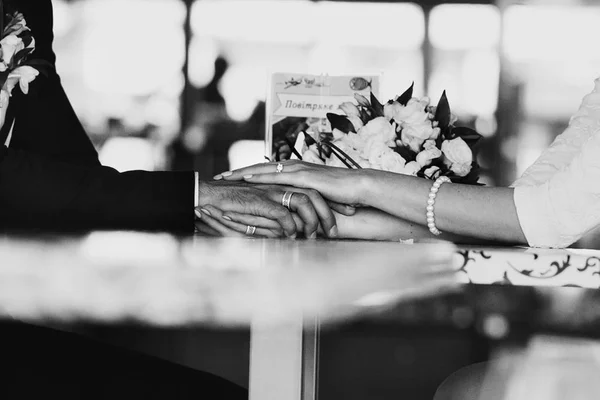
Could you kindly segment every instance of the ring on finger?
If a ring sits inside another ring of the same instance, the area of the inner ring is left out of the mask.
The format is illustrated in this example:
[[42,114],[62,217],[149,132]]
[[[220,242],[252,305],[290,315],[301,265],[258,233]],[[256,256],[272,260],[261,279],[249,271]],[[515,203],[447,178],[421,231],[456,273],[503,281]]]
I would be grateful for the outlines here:
[[282,173],[284,169],[284,164],[282,163],[278,163],[276,167],[276,172],[278,173]]
[[254,236],[254,235],[256,232],[257,228],[254,226],[252,226],[248,225],[246,231],[246,235],[249,236]]
[[294,194],[294,192],[288,191],[286,191],[283,196],[282,201],[282,205],[289,210],[290,210],[291,201]]

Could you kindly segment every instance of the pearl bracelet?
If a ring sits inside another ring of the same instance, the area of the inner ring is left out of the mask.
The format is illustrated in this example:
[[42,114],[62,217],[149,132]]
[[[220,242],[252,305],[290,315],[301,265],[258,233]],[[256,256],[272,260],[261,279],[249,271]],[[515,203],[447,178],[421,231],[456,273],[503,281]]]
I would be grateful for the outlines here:
[[435,217],[434,208],[437,194],[442,184],[447,183],[451,183],[451,180],[446,176],[441,176],[436,180],[432,186],[430,191],[426,209],[427,211],[427,225],[431,233],[437,236],[441,235],[442,233],[436,226],[435,221]]

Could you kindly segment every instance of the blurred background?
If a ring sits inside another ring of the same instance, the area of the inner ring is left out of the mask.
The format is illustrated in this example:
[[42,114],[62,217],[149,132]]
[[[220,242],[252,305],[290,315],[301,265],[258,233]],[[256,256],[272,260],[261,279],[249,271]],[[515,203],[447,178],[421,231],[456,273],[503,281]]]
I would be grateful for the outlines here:
[[353,1],[264,0],[54,0],[57,66],[72,102],[99,151],[103,162],[120,170],[141,169],[198,169],[205,179],[232,166],[263,160],[263,148],[247,141],[261,141],[264,136],[264,107],[268,71],[332,73],[364,71],[383,72],[382,97],[386,99],[401,93],[414,79],[417,95],[428,95],[436,102],[445,88],[461,124],[473,126],[487,138],[481,158],[487,184],[509,185],[563,129],[600,72],[600,51],[596,45],[600,32],[600,9],[594,0],[482,1],[359,2]]
[[[400,93],[415,81],[415,95],[428,95],[436,102],[444,88],[460,124],[475,128],[486,137],[479,160],[484,170],[484,182],[494,185],[509,185],[565,127],[600,73],[600,7],[597,0],[461,1],[428,0],[408,2],[276,0],[54,0],[57,67],[71,101],[100,154],[102,162],[119,170],[198,170],[204,180],[231,168],[262,161],[268,71],[320,73],[383,72],[381,96],[384,100]],[[528,289],[517,295],[470,300],[470,304],[482,304],[482,310],[466,309],[461,299],[445,298],[404,307],[397,312],[406,319],[391,330],[385,317],[326,333],[322,341],[322,398],[385,398],[384,392],[408,393],[412,399],[429,398],[444,378],[464,365],[486,359],[496,340],[508,337],[505,321],[483,309],[491,302],[508,316],[518,304],[530,304],[533,311],[541,298],[538,293]],[[223,376],[245,386],[248,381],[248,332],[174,331],[166,335],[137,328],[117,332],[95,328],[94,336]],[[583,247],[600,247],[599,235],[592,235],[578,244]],[[532,317],[519,312],[513,319],[530,325]]]

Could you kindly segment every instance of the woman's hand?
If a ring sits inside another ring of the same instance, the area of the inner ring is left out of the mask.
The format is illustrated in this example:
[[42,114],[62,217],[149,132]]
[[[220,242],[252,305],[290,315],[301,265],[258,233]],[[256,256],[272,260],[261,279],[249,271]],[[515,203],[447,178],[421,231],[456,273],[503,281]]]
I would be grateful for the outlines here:
[[293,186],[298,188],[311,189],[318,191],[321,195],[329,200],[342,204],[353,205],[365,205],[366,190],[365,179],[366,174],[365,170],[359,170],[331,167],[298,161],[285,161],[278,163],[265,163],[223,173],[214,177],[215,180],[227,180],[231,181],[242,180],[251,183],[287,185]]

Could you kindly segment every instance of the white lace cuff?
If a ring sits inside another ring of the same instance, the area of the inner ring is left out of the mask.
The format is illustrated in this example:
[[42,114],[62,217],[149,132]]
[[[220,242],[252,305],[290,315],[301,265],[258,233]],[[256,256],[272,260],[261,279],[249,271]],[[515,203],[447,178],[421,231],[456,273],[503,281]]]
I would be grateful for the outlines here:
[[557,222],[553,219],[554,214],[551,208],[549,198],[548,183],[535,186],[518,186],[514,188],[514,201],[520,225],[527,240],[530,247],[546,248],[551,247],[567,247],[561,243],[561,236],[557,228]]

